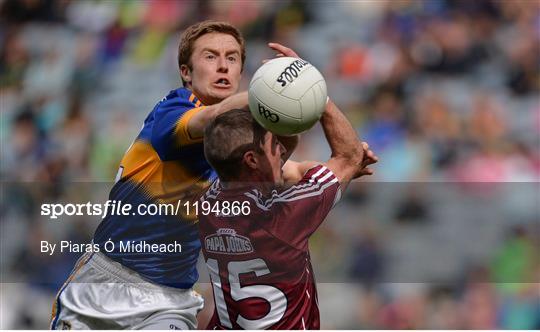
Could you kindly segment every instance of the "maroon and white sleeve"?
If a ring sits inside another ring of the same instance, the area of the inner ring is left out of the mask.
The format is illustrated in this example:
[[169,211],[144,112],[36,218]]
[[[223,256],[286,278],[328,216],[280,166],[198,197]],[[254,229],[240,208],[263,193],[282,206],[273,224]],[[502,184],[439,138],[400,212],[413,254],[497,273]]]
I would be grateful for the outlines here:
[[279,192],[274,191],[272,196],[265,200],[259,200],[256,205],[261,209],[273,215],[271,229],[269,229],[272,233],[296,247],[305,244],[310,235],[317,229],[341,197],[341,192],[340,185],[337,178],[332,171],[322,165],[317,165],[306,172],[301,180],[295,185],[285,190]]

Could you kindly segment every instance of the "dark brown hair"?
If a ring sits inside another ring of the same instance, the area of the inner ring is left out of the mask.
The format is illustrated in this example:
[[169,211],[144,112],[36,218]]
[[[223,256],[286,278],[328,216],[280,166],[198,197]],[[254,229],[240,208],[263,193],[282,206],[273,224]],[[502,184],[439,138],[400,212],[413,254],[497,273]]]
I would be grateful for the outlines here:
[[[229,23],[209,20],[206,20],[189,26],[182,34],[180,40],[178,51],[178,62],[179,70],[184,63],[188,68],[192,69],[191,62],[191,56],[193,52],[194,45],[197,39],[206,34],[215,32],[220,33],[228,34],[234,37],[239,44],[241,49],[241,65],[242,71],[245,61],[246,54],[245,49],[245,42],[240,31],[235,27]],[[182,77],[183,85],[185,83]]]
[[204,135],[204,153],[207,160],[216,171],[219,177],[223,181],[230,181],[237,180],[243,167],[242,162],[244,154],[251,150],[259,153],[263,153],[263,149],[264,137],[267,131],[257,123],[248,110],[240,109],[234,109],[219,115],[206,127]]

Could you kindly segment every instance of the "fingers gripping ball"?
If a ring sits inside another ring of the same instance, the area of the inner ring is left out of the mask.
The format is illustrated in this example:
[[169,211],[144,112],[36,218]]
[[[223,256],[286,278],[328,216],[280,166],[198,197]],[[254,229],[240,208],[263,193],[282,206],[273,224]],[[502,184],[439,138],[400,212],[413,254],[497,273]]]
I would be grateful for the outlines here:
[[325,81],[322,75],[313,65],[302,59],[289,57],[282,57],[268,61],[257,70],[250,83],[249,90],[249,107],[253,116],[264,128],[278,135],[295,135],[310,129],[320,118],[325,108],[327,97],[327,90]]

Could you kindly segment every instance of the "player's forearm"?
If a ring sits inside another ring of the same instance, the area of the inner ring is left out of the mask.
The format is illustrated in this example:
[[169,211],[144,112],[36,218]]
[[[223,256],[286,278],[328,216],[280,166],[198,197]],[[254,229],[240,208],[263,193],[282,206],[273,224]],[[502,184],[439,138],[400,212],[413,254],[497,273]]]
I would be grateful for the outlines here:
[[220,114],[235,109],[247,107],[248,103],[248,96],[247,91],[232,95],[217,104],[208,106],[203,110],[194,115],[189,121],[188,126],[188,130],[191,137],[202,137],[206,126],[210,123]]
[[248,106],[248,92],[244,91],[233,95],[225,99],[221,102],[216,105],[217,107],[210,122],[218,115],[233,109],[239,109],[244,108]]
[[331,149],[332,157],[340,157],[350,159],[354,162],[357,159],[361,160],[362,156],[362,148],[361,143],[358,139],[356,132],[349,121],[330,99],[321,118],[321,123],[327,140]]

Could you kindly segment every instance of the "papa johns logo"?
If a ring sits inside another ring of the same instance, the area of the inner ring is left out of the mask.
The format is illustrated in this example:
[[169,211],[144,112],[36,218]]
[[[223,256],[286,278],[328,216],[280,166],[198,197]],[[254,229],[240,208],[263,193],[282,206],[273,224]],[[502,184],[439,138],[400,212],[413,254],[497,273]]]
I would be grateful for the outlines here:
[[204,243],[206,251],[211,253],[228,254],[245,254],[253,252],[253,247],[249,238],[241,235],[238,235],[234,229],[224,228],[219,228],[215,234],[212,234],[205,237]]
[[279,121],[279,117],[278,114],[274,113],[259,103],[258,102],[258,106],[259,114],[264,117],[268,120],[273,123],[277,123]]

